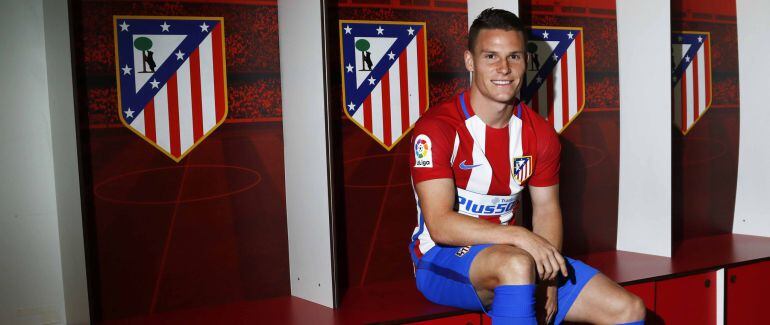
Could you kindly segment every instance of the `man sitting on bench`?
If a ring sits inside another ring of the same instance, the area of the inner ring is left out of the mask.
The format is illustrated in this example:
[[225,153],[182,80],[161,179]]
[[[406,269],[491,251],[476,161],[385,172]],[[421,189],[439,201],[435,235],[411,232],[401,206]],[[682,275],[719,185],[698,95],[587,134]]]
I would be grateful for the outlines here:
[[[486,9],[476,18],[469,31],[468,49],[464,54],[465,67],[473,73],[469,90],[431,109],[416,123],[412,139],[411,172],[418,203],[418,224],[413,234],[410,249],[416,270],[417,288],[430,300],[436,303],[472,310],[483,310],[491,316],[494,324],[536,324],[538,313],[545,323],[568,321],[610,324],[626,323],[642,325],[646,309],[641,299],[627,291],[588,265],[561,255],[562,233],[562,218],[559,202],[559,176],[560,142],[553,128],[541,117],[517,99],[527,68],[526,38],[523,25],[515,14],[499,9]],[[520,209],[520,195],[525,186],[529,186],[533,213],[533,231],[509,223]],[[538,284],[546,289],[544,308],[536,313],[535,289]]]

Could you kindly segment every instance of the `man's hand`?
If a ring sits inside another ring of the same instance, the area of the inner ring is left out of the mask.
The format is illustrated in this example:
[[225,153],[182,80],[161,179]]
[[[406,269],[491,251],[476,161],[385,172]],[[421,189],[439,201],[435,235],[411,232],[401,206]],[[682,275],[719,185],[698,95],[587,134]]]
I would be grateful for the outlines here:
[[565,261],[559,251],[544,238],[534,233],[527,231],[522,231],[522,235],[515,245],[528,252],[533,258],[536,264],[538,274],[538,278],[542,281],[549,281],[554,280],[560,271],[563,276],[567,277],[568,273]]

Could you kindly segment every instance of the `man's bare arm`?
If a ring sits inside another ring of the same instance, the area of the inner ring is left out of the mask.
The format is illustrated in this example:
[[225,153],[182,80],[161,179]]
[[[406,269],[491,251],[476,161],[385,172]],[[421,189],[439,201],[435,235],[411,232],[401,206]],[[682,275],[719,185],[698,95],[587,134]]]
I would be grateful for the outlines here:
[[525,230],[521,227],[505,227],[482,220],[457,213],[453,209],[455,201],[455,187],[452,179],[446,178],[442,179],[435,179],[421,182],[416,185],[416,189],[421,209],[432,238],[436,242],[447,245],[460,246],[483,244],[501,244],[514,245]]
[[[565,263],[558,250],[545,239],[519,226],[506,226],[494,224],[480,219],[459,214],[453,210],[455,199],[455,189],[453,179],[435,179],[421,182],[415,186],[421,209],[432,238],[438,243],[455,246],[461,246],[483,244],[502,244],[516,246],[525,250],[532,256],[536,263],[539,275],[544,279],[553,279],[560,269],[565,276],[567,273]],[[547,269],[551,277],[544,277]]]
[[[542,187],[529,186],[533,210],[532,224],[533,222],[533,232],[547,240],[552,245],[560,251],[562,246],[563,233],[562,220],[562,216],[559,201],[559,185],[552,185],[554,186]],[[555,277],[558,270],[554,269],[549,271],[546,267],[544,278],[551,278]]]

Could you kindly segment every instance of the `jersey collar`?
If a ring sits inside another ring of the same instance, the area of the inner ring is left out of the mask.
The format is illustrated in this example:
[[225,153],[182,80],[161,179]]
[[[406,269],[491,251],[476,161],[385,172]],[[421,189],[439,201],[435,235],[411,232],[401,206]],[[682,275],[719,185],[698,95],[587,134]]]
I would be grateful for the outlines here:
[[[466,96],[467,91],[462,91],[458,96],[458,100],[460,107],[461,112],[466,120],[470,118],[475,115],[475,114],[470,103],[470,95]],[[514,114],[517,118],[522,119],[522,104],[520,100],[514,109]]]

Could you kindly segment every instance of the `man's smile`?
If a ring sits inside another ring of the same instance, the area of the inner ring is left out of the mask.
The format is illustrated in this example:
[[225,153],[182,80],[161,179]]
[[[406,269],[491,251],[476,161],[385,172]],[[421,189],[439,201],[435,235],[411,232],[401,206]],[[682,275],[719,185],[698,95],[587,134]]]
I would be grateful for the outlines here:
[[491,82],[496,85],[499,86],[506,86],[511,84],[512,82],[512,80],[492,80]]

